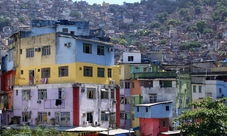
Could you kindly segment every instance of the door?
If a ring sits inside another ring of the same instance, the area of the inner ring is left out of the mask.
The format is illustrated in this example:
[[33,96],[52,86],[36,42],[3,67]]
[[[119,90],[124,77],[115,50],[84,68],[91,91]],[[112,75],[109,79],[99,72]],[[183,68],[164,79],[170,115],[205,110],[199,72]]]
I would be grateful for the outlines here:
[[29,70],[29,85],[34,85],[34,70]]

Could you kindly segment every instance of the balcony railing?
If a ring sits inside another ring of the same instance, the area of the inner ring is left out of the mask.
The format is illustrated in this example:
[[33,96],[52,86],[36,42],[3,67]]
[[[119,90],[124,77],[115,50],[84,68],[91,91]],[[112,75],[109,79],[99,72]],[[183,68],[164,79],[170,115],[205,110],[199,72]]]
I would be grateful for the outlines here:
[[131,78],[134,79],[146,79],[161,78],[176,78],[177,76],[178,75],[174,72],[142,72],[140,73],[135,73],[131,74]]
[[206,92],[205,96],[206,94],[206,97],[212,97],[212,92]]

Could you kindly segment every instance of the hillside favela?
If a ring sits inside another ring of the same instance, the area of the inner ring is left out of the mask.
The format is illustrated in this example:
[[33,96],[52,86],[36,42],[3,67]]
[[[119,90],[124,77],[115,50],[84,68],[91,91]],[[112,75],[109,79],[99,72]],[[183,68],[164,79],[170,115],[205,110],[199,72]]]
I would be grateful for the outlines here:
[[227,136],[227,0],[142,0],[132,3],[123,1],[119,5],[106,2],[90,4],[86,1],[60,0],[0,0],[0,89],[0,136],[7,136]]

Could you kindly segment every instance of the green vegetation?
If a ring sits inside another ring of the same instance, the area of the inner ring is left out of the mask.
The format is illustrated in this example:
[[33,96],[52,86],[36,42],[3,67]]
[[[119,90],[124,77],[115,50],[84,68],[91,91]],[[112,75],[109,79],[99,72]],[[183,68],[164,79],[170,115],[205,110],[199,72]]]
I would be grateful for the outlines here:
[[224,98],[213,101],[212,98],[206,98],[202,100],[204,101],[198,102],[194,102],[190,104],[190,106],[196,108],[195,110],[191,110],[183,111],[181,115],[177,118],[175,119],[174,123],[178,122],[180,123],[178,127],[177,128],[177,129],[182,131],[180,132],[189,136],[226,136],[227,134],[227,107],[225,103],[226,103],[227,98]]
[[71,17],[80,18],[81,18],[81,13],[75,10],[72,10],[70,14]]
[[69,134],[62,132],[61,132],[57,130],[54,128],[47,128],[43,126],[40,126],[38,127],[34,130],[30,130],[30,128],[26,126],[23,126],[25,127],[21,127],[23,128],[19,130],[12,129],[8,129],[4,130],[2,134],[0,135],[3,136],[66,136]]
[[195,41],[196,42],[186,42],[181,44],[179,48],[180,50],[184,50],[188,49],[201,47],[201,44],[199,42]]

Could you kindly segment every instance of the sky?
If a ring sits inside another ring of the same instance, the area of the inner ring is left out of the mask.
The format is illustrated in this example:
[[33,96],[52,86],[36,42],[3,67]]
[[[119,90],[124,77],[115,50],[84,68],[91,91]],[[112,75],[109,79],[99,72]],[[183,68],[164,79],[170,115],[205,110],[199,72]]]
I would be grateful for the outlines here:
[[[102,4],[104,2],[111,4],[114,4],[123,5],[123,2],[129,3],[140,2],[140,0],[82,0],[82,1],[86,1],[91,5],[95,3],[98,4]],[[73,0],[75,1],[79,1],[81,0]]]

